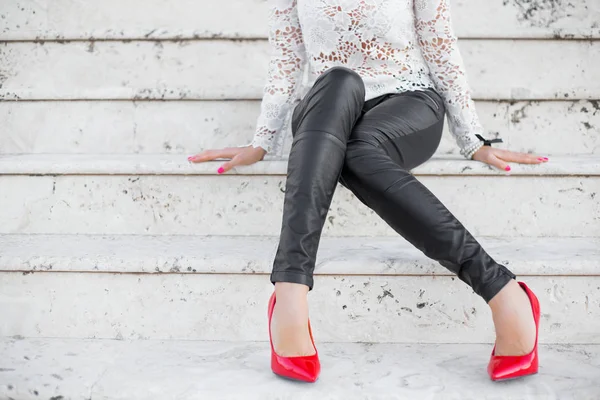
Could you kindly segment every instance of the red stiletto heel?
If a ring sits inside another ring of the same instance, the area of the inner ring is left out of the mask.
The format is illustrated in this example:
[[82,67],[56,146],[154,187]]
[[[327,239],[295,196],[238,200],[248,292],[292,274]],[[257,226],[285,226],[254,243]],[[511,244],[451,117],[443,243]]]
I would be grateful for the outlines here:
[[271,322],[276,300],[275,292],[270,299],[268,307],[269,334],[271,349],[271,370],[277,375],[291,379],[308,382],[315,382],[320,374],[320,363],[311,330],[310,321],[308,323],[309,332],[313,346],[315,349],[315,354],[310,356],[284,357],[277,355],[274,349],[271,333]]
[[526,355],[518,356],[496,356],[494,347],[488,367],[488,374],[493,381],[506,380],[534,374],[538,373],[538,341],[540,314],[540,307],[538,299],[532,291],[528,288],[526,284],[522,282],[518,282],[527,295],[530,301],[536,326],[536,336],[535,345],[532,351]]

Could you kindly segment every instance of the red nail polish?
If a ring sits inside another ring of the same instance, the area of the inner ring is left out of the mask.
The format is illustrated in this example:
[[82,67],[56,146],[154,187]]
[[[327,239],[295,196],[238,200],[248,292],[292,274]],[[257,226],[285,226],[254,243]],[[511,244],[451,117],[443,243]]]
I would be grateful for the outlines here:
[[505,169],[506,171],[510,171],[511,169],[510,165],[509,167],[508,165]]
[[540,157],[538,159],[539,161],[543,161],[547,159],[546,158]]
[[191,157],[188,157],[188,161],[191,161],[193,158],[193,156],[189,156]]
[[224,172],[224,168],[222,167],[220,167],[217,172],[219,173],[217,174],[222,174]]
[[543,157],[544,160],[548,161],[550,159],[547,157]]

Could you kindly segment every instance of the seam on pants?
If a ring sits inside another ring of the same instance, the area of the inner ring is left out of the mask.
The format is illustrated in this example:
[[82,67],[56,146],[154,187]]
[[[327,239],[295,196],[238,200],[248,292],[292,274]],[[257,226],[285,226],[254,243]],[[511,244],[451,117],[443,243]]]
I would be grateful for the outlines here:
[[392,139],[388,139],[384,142],[380,142],[376,147],[381,148],[388,158],[396,165],[406,172],[408,175],[400,178],[395,181],[388,186],[382,193],[387,193],[390,189],[400,182],[407,179],[414,178],[414,175],[410,173],[410,171],[404,167],[394,162],[393,158],[389,155],[384,147],[384,145],[395,140],[411,136],[412,135],[421,133],[430,129],[441,122],[439,119],[437,122],[427,127],[411,133]]
[[[402,178],[398,179],[388,186],[383,192],[383,193],[387,193],[389,189],[390,189],[396,185],[398,183],[404,180],[410,179],[415,177],[407,171],[408,176],[403,176]],[[410,183],[411,182],[407,182],[406,184]]]
[[333,138],[344,149],[346,148],[346,143],[345,143],[332,133],[326,131],[314,129],[309,129],[311,130],[307,130],[300,132],[295,133],[294,141],[302,135],[308,132],[319,132],[324,133],[329,137]]

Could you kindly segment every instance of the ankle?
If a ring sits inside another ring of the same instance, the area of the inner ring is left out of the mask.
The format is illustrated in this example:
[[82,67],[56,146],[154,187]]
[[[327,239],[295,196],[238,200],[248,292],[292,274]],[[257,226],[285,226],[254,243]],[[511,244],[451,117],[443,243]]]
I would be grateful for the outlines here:
[[488,303],[488,305],[493,311],[498,308],[504,305],[508,301],[512,299],[514,294],[520,291],[524,292],[518,283],[512,278],[507,284],[500,289]]
[[275,285],[276,303],[285,306],[304,303],[307,301],[307,295],[309,290],[308,286],[301,284],[292,283],[284,282],[277,282]]
[[276,300],[274,313],[280,324],[291,327],[298,325],[305,325],[308,319],[308,303],[307,299],[308,287],[305,285],[293,283],[279,282],[275,284]]
[[301,295],[299,294],[306,295],[309,291],[309,287],[303,284],[294,283],[290,282],[276,282],[274,286],[275,286],[275,291],[277,295]]

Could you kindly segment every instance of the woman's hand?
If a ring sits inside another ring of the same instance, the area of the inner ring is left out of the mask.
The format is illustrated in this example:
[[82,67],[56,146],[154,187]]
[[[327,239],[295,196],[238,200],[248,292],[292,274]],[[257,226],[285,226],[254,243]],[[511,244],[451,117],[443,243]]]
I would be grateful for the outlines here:
[[477,151],[473,155],[472,159],[491,165],[505,171],[510,171],[511,169],[507,162],[513,162],[525,164],[538,164],[547,162],[549,158],[525,153],[515,152],[503,149],[493,148],[490,146],[483,146]]
[[188,157],[188,161],[195,163],[210,161],[221,158],[229,158],[231,160],[221,165],[217,172],[220,174],[224,173],[237,166],[242,165],[251,165],[263,159],[266,153],[266,151],[260,147],[247,146],[249,147],[232,147],[220,149],[208,149],[194,156]]

